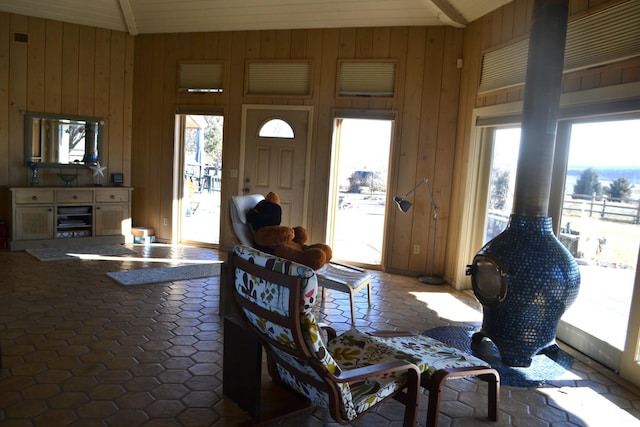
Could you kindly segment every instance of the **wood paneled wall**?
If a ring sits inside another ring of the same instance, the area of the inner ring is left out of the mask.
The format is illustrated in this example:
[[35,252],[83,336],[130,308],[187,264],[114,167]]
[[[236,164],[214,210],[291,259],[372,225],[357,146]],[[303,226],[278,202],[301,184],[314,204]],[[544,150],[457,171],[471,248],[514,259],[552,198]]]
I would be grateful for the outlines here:
[[[312,153],[309,214],[307,225],[313,241],[324,241],[331,151],[332,119],[336,110],[394,112],[396,116],[390,195],[404,193],[425,176],[431,180],[440,208],[441,229],[446,231],[451,193],[460,72],[456,64],[462,53],[463,30],[445,27],[396,27],[391,28],[375,28],[170,34],[142,35],[136,37],[133,150],[134,225],[153,227],[161,240],[171,238],[171,224],[163,226],[163,218],[171,218],[174,144],[174,119],[177,109],[192,108],[201,111],[222,109],[224,113],[223,185],[222,204],[223,219],[221,246],[228,248],[234,244],[233,234],[227,220],[228,200],[239,188],[238,178],[230,177],[229,170],[239,169],[242,104],[298,104],[314,106]],[[431,216],[428,197],[415,197],[415,207],[407,214],[395,217],[397,209],[389,209],[392,225],[388,231],[386,268],[393,271],[425,272],[429,258]],[[299,59],[311,59],[314,68],[311,98],[288,98],[245,96],[245,64],[248,59]],[[394,99],[361,98],[336,98],[336,74],[338,60],[352,58],[394,58],[398,60],[398,85]],[[177,95],[176,70],[180,60],[217,60],[225,63],[224,93],[220,94]],[[447,236],[438,232],[438,266],[442,267]],[[423,248],[422,255],[413,255],[411,249],[415,243]]]
[[[0,185],[18,186],[29,184],[30,174],[24,160],[24,122],[22,112],[29,111],[100,117],[104,118],[103,163],[109,168],[104,172],[123,172],[126,178],[125,184],[130,185],[131,118],[132,112],[134,50],[134,38],[126,33],[0,12]],[[39,176],[41,185],[61,185],[56,169],[41,169]],[[93,184],[91,170],[87,170],[79,176],[79,185]],[[14,33],[29,34],[29,43],[14,42]]]

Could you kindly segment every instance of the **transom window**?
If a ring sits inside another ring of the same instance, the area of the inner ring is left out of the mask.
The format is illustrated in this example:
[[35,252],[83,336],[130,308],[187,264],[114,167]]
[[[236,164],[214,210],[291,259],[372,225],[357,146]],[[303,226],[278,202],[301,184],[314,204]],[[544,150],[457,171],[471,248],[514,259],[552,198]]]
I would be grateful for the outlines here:
[[287,122],[281,119],[270,119],[261,126],[258,133],[258,137],[269,138],[275,138],[292,139],[295,137],[293,129]]

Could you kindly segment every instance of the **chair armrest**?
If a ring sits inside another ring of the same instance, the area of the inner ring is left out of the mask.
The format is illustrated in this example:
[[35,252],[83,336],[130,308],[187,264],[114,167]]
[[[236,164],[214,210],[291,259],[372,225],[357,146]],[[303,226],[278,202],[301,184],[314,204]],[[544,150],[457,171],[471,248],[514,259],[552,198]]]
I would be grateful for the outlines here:
[[346,382],[351,382],[372,377],[394,372],[405,371],[411,376],[415,375],[416,379],[420,377],[420,372],[418,367],[413,363],[406,361],[399,360],[397,361],[392,361],[343,371],[339,376],[332,376],[335,382],[341,383]]
[[318,322],[318,327],[327,334],[327,340],[329,341],[337,337],[337,333],[335,329],[329,325],[327,324]]

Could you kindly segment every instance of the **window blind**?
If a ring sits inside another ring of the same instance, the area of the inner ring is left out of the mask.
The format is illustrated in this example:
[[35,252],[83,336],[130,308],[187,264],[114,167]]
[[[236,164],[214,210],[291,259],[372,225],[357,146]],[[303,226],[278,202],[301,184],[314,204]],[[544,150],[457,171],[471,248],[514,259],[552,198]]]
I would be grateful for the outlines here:
[[[634,57],[640,56],[640,1],[635,0],[626,2],[602,11],[568,23],[564,65],[564,73],[607,64]],[[529,40],[526,39],[484,55],[479,93],[484,93],[525,83]]]
[[223,63],[181,63],[179,66],[179,92],[222,92],[223,67]]
[[390,97],[395,95],[396,62],[372,62],[374,61],[360,62],[344,61],[339,63],[339,71],[338,94],[341,96],[367,96]]
[[248,65],[248,82],[247,93],[251,95],[310,95],[311,69],[311,63],[307,61],[302,62],[250,62]]

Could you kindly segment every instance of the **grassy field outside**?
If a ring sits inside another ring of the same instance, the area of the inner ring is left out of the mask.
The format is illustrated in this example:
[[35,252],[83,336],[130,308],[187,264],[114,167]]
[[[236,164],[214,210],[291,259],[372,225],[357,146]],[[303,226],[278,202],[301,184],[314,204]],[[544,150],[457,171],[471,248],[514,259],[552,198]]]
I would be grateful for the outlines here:
[[607,267],[635,269],[640,245],[640,225],[625,221],[602,218],[597,215],[591,217],[582,215],[569,214],[563,216],[562,223],[564,228],[569,222],[572,233],[580,232],[579,249],[585,261]]

